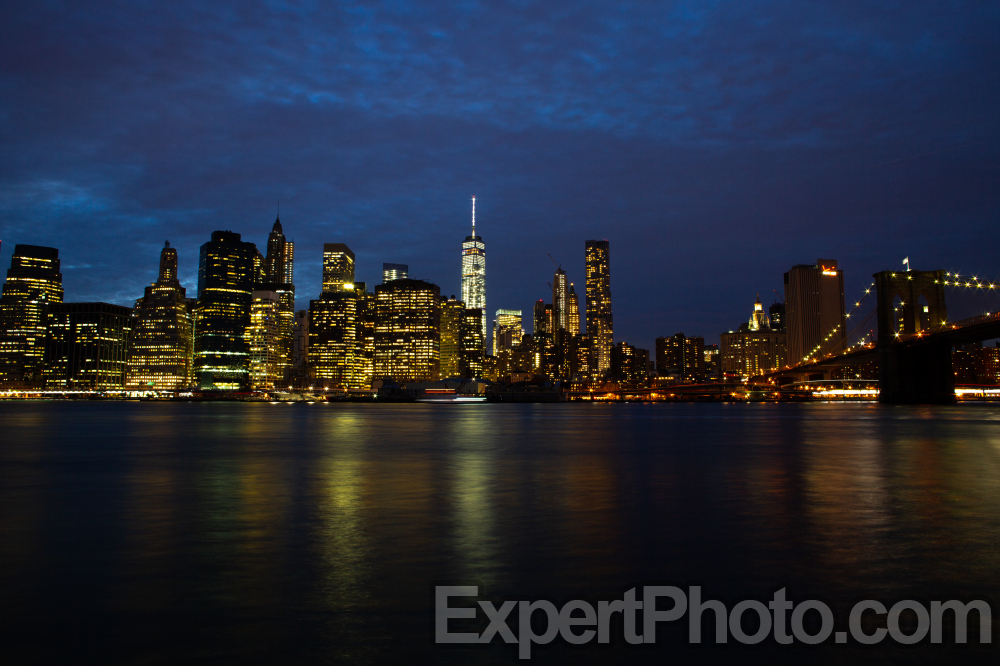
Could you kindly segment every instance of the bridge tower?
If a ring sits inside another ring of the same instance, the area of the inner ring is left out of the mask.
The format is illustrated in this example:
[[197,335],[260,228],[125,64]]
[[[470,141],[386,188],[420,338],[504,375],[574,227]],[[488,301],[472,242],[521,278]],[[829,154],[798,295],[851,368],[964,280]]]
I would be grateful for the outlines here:
[[954,376],[950,341],[932,336],[914,336],[919,333],[940,328],[948,321],[944,290],[945,273],[940,271],[879,272],[874,275],[877,299],[879,370],[880,384],[880,402],[890,404],[946,404],[954,402]]

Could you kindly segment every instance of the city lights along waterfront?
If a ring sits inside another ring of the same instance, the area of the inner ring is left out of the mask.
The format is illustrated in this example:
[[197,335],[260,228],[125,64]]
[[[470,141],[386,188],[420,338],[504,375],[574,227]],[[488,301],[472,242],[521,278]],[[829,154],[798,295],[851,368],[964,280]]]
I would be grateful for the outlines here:
[[912,270],[907,256],[901,270],[881,270],[848,312],[843,271],[835,258],[795,265],[784,273],[784,292],[766,309],[758,294],[745,322],[707,342],[703,335],[664,332],[650,349],[615,338],[612,290],[613,254],[609,240],[581,240],[585,267],[582,308],[573,277],[555,261],[550,304],[541,299],[532,306],[529,333],[519,308],[498,307],[491,331],[487,324],[486,244],[476,225],[476,197],[471,197],[471,230],[454,265],[462,293],[458,299],[434,283],[411,278],[409,265],[383,262],[381,285],[357,281],[356,251],[343,242],[322,244],[322,289],[306,310],[296,310],[295,246],[276,217],[264,253],[238,232],[217,229],[199,249],[197,297],[190,297],[178,279],[178,264],[186,259],[167,240],[160,253],[156,278],[131,307],[99,302],[74,302],[64,293],[58,248],[16,244],[0,300],[0,398],[71,398],[274,401],[441,401],[446,395],[467,402],[880,400],[887,403],[932,404],[1000,399],[1000,349],[994,341],[1000,336],[1000,291],[995,283],[945,270]]

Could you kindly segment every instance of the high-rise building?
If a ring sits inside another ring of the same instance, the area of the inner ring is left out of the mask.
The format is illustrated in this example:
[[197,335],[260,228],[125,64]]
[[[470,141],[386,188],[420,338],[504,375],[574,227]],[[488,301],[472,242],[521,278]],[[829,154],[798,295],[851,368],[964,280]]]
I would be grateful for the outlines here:
[[345,243],[325,243],[323,259],[323,292],[353,291],[355,274],[355,255]]
[[404,279],[408,278],[408,265],[404,264],[388,263],[383,263],[383,278],[382,283],[384,284],[397,279]]
[[46,388],[60,388],[84,390],[122,389],[126,387],[131,336],[134,325],[134,314],[131,308],[106,303],[93,302],[89,303],[61,303],[51,305],[48,314],[45,369],[44,374]]
[[440,290],[437,285],[407,278],[393,281],[375,288],[375,367],[374,376],[378,378],[388,376],[400,382],[437,381],[440,373],[440,321],[441,313]]
[[253,243],[242,242],[240,234],[229,231],[213,231],[210,241],[200,247],[198,301],[195,317],[194,367],[198,386],[203,389],[216,390],[237,390],[249,386],[248,348],[246,334],[250,321],[252,293],[260,275],[257,264],[260,254]]
[[704,338],[700,336],[689,337],[682,333],[678,333],[673,336],[657,338],[655,344],[655,363],[657,375],[661,377],[672,377],[679,381],[701,381],[705,376],[704,353]]
[[772,331],[785,332],[785,304],[783,303],[774,302],[768,309],[768,317],[770,321],[770,327]]
[[279,298],[278,307],[277,332],[272,341],[273,348],[267,353],[273,358],[277,374],[281,380],[289,379],[292,373],[293,340],[295,324],[295,288],[293,283],[294,245],[284,236],[280,220],[276,218],[267,242],[267,254],[264,259],[263,278],[258,290],[274,292]]
[[533,313],[533,335],[536,336],[549,332],[548,319],[546,312],[546,305],[542,299],[540,299],[534,304]]
[[357,329],[355,345],[355,386],[359,388],[369,388],[374,378],[375,362],[375,346],[374,342],[375,326],[375,293],[367,291],[367,286],[365,282],[355,282],[355,294],[357,301]]
[[483,314],[479,308],[466,308],[462,313],[461,346],[460,372],[463,377],[470,378],[483,377],[485,368],[484,350],[485,344],[481,328],[478,324],[482,321]]
[[569,339],[569,344],[568,355],[570,366],[569,375],[571,379],[579,381],[590,381],[592,378],[592,369],[594,364],[593,353],[593,347],[589,337],[581,334],[576,334]]
[[481,310],[483,314],[481,327],[483,340],[485,341],[487,334],[485,314],[486,310],[485,253],[485,245],[480,237],[476,234],[475,221],[475,197],[472,197],[472,233],[464,241],[462,247],[462,300],[468,308]]
[[29,387],[41,385],[45,356],[47,315],[50,304],[63,302],[63,295],[58,250],[54,248],[17,244],[15,248],[0,299],[0,385]]
[[613,345],[613,324],[610,279],[610,249],[608,241],[587,240],[585,244],[586,260],[586,333],[593,341],[598,373],[603,373],[611,368],[611,349]]
[[359,388],[359,381],[356,372],[357,336],[357,295],[353,288],[349,291],[342,289],[321,292],[319,299],[310,301],[308,330],[309,340],[308,350],[310,373],[317,383],[327,388]]
[[308,310],[298,310],[295,314],[295,322],[293,332],[293,345],[292,364],[297,375],[303,375],[306,371],[308,363],[308,325],[309,321]]
[[570,282],[567,305],[567,320],[566,329],[571,336],[575,336],[581,333],[580,324],[580,313],[578,297],[573,283]]
[[612,348],[610,374],[615,380],[628,383],[637,383],[645,380],[648,375],[648,350],[636,348],[624,342],[620,342]]
[[447,299],[442,299],[442,304],[440,324],[440,377],[444,379],[461,376],[461,359],[463,315],[465,308],[465,304],[453,295]]
[[496,357],[503,349],[510,350],[517,346],[524,332],[522,326],[522,311],[501,309],[496,311],[496,316],[494,320],[492,354]]
[[569,285],[565,271],[559,266],[554,275],[552,286],[552,291],[553,303],[552,301],[553,332],[560,330],[568,330],[568,317]]
[[837,261],[819,259],[815,265],[797,265],[784,275],[785,292],[787,349],[789,362],[794,365],[821,354],[839,350],[845,340],[846,315],[844,301],[843,271],[837,267]]
[[720,349],[719,353],[723,380],[753,377],[782,367],[787,363],[786,340],[785,333],[774,331],[767,327],[752,330],[754,318],[759,311],[759,298],[754,305],[754,313],[749,322],[744,322],[736,332],[721,333],[720,338]]
[[135,302],[135,327],[133,331],[127,385],[131,389],[176,390],[189,386],[193,380],[193,348],[194,342],[193,313],[186,297],[186,291],[177,278],[177,252],[167,241],[160,255],[158,280],[146,287],[144,295]]
[[249,351],[249,370],[251,387],[255,390],[272,390],[278,387],[280,381],[286,377],[285,369],[290,365],[285,351],[287,347],[282,330],[283,326],[279,294],[273,291],[263,290],[253,290],[252,297],[250,323],[247,332]]

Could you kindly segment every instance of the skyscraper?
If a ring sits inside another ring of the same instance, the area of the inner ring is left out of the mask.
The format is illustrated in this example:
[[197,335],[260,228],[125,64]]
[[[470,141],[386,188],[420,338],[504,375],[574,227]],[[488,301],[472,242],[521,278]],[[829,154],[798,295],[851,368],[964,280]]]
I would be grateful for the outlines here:
[[249,387],[247,332],[250,321],[250,309],[253,290],[258,276],[257,259],[260,255],[253,243],[242,242],[240,234],[229,231],[213,231],[210,241],[201,246],[199,265],[198,304],[196,310],[194,364],[198,387],[203,389],[218,390],[234,390]]
[[0,299],[0,385],[21,386],[41,386],[41,374],[45,359],[47,314],[51,304],[63,302],[63,295],[58,250],[54,248],[17,244],[15,248]]
[[280,283],[285,282],[287,277],[285,268],[286,256],[286,241],[280,221],[277,217],[268,238],[264,263],[264,282]]
[[569,285],[565,271],[559,266],[555,272],[552,285],[553,327],[553,332],[568,329],[568,317]]
[[785,332],[785,304],[783,303],[774,302],[768,309],[771,330]]
[[250,323],[247,334],[249,349],[249,370],[251,386],[254,390],[271,390],[276,388],[285,375],[284,371],[289,359],[285,350],[285,338],[282,334],[281,307],[279,294],[273,291],[263,290],[253,290],[252,297]]
[[754,305],[754,309],[751,317],[748,323],[750,331],[770,330],[770,320],[764,311],[758,292]]
[[105,303],[64,303],[52,304],[49,310],[46,345],[45,384],[47,388],[88,389],[124,389],[126,385],[131,338],[134,322],[134,314],[131,308]]
[[794,365],[820,354],[838,349],[844,343],[846,318],[844,302],[843,271],[837,268],[837,261],[819,259],[815,265],[797,265],[784,275],[786,315],[785,329],[787,337],[788,362]]
[[355,255],[345,243],[325,243],[323,259],[323,292],[352,291],[355,275]]
[[543,299],[540,299],[535,302],[533,310],[533,334],[536,338],[539,334],[549,333],[546,312],[546,305]]
[[[766,317],[761,316],[762,311],[758,298],[750,321],[742,323],[737,332],[721,333],[720,338],[720,359],[723,379],[743,378],[752,377],[785,366],[787,357],[785,333],[771,330],[767,323]],[[754,328],[755,319],[761,324]]]
[[465,304],[453,295],[448,299],[442,299],[442,304],[440,324],[440,377],[444,379],[461,376],[461,352],[463,316],[465,309]]
[[475,197],[472,196],[472,233],[464,241],[462,247],[462,300],[469,309],[480,309],[482,313],[482,337],[485,342],[487,334],[485,314],[486,310],[485,283],[485,245],[480,237],[476,234],[475,221]]
[[580,332],[580,314],[578,297],[575,291],[574,283],[570,283],[567,304],[567,320],[566,329],[571,336],[577,336]]
[[383,263],[383,278],[382,283],[384,284],[396,279],[404,279],[408,278],[408,265],[391,263]]
[[485,341],[482,335],[482,330],[479,324],[482,320],[483,314],[479,308],[466,308],[462,313],[462,317],[460,361],[460,372],[463,377],[470,378],[482,377],[484,373],[484,357]]
[[419,280],[400,279],[375,287],[375,378],[389,376],[400,382],[436,381],[440,374],[440,325],[441,307],[439,286]]
[[492,353],[495,357],[503,350],[510,350],[518,345],[524,332],[522,326],[522,311],[501,309],[496,311],[496,317],[494,321]]
[[357,330],[355,345],[355,386],[359,388],[370,388],[374,375],[375,349],[374,342],[375,320],[375,293],[367,291],[367,286],[365,282],[355,282],[356,310],[356,326]]
[[358,388],[361,380],[358,375],[358,293],[355,286],[355,253],[344,243],[325,243],[324,247],[323,264],[323,290],[318,299],[310,301],[308,330],[309,340],[308,348],[310,373],[322,386],[342,388]]
[[193,381],[193,314],[190,309],[185,289],[177,278],[177,252],[167,241],[160,255],[158,280],[146,287],[144,296],[136,300],[135,313],[136,317],[133,331],[127,386],[133,389],[176,390],[186,387]]
[[586,262],[586,333],[593,341],[598,374],[608,371],[611,365],[611,349],[613,345],[613,325],[610,280],[610,249],[608,240],[587,240],[585,244]]

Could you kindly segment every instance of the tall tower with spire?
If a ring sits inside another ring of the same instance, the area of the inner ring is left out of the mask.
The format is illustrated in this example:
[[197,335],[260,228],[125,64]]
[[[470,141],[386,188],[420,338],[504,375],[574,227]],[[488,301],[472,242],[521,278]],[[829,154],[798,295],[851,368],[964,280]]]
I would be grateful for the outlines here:
[[294,247],[292,241],[286,240],[278,214],[268,238],[263,270],[263,284],[259,286],[260,291],[276,294],[278,298],[278,333],[269,344],[275,348],[267,350],[269,358],[274,359],[275,373],[280,379],[289,377],[292,370],[292,350],[295,313],[295,291],[293,280]]
[[485,271],[485,246],[481,237],[477,235],[475,223],[475,196],[472,196],[472,234],[465,239],[462,245],[462,299],[468,309],[481,309],[482,329],[483,340],[485,344],[487,332],[486,324]]

